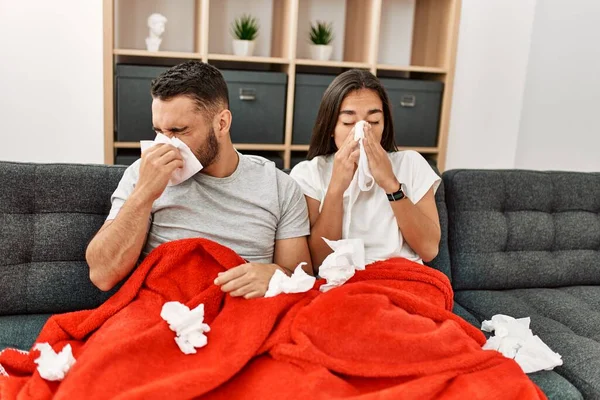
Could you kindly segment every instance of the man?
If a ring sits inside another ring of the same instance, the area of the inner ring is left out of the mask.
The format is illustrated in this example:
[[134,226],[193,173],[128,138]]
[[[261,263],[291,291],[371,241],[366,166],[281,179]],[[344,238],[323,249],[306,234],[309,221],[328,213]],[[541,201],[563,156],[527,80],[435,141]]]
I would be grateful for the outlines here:
[[280,269],[289,275],[300,262],[308,262],[307,272],[312,273],[307,239],[309,226],[306,202],[299,186],[287,175],[263,158],[239,154],[234,148],[230,136],[232,116],[228,108],[228,89],[223,77],[215,67],[198,61],[187,61],[166,71],[151,83],[153,130],[172,138],[176,137],[186,144],[205,168],[179,185],[167,186],[172,173],[184,164],[178,149],[168,144],[158,144],[145,151],[140,159],[128,168],[112,197],[112,207],[107,220],[87,248],[86,254],[92,282],[102,290],[109,290],[128,275],[136,265],[140,256],[145,256],[160,244],[174,240],[193,237],[208,238],[231,248],[249,262],[221,274],[214,282],[233,296],[254,298],[263,296],[276,269]]

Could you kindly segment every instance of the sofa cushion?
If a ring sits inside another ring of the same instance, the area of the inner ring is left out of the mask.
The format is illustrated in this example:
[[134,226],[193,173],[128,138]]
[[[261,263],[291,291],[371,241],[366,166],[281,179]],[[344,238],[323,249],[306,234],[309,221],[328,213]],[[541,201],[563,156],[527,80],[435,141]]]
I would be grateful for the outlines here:
[[[125,168],[94,165],[52,164],[37,164],[0,162],[0,264],[0,315],[55,313],[97,307],[113,293],[104,293],[94,287],[89,279],[89,271],[85,259],[85,248],[104,221],[110,207],[110,197],[117,185]],[[0,323],[1,331],[5,329]]]
[[32,346],[43,326],[52,314],[30,314],[28,315],[0,315],[0,351],[7,347],[20,349],[25,351],[29,350]]
[[578,287],[500,290],[464,290],[455,292],[455,300],[480,321],[487,319],[496,314],[506,314],[516,318],[531,317],[531,330],[537,335],[553,350],[562,355],[564,365],[554,370],[566,378],[577,387],[586,398],[600,398],[600,334],[598,330],[600,326],[600,286],[576,286]]
[[451,258],[453,286],[458,290],[471,289],[503,289],[600,284],[600,274],[597,269],[600,264],[600,173],[542,172],[513,170],[507,171],[455,170],[444,173],[444,178],[449,225],[449,243]]

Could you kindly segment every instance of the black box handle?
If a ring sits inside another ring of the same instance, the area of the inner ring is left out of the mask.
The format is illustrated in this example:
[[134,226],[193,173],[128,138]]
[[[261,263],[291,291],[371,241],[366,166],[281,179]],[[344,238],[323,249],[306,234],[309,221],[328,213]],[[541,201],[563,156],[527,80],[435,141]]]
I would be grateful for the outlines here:
[[402,107],[415,107],[416,103],[416,96],[414,95],[403,95],[401,99],[400,103]]
[[239,99],[242,101],[255,101],[256,99],[256,89],[250,88],[240,88],[239,91]]

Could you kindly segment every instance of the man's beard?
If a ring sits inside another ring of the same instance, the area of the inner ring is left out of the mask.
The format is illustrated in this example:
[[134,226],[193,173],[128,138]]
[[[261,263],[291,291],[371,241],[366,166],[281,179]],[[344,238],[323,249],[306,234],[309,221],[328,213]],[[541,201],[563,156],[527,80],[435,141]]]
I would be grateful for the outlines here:
[[204,168],[205,168],[214,163],[218,159],[219,153],[219,145],[213,128],[211,126],[207,137],[203,144],[198,148],[194,152],[197,158]]

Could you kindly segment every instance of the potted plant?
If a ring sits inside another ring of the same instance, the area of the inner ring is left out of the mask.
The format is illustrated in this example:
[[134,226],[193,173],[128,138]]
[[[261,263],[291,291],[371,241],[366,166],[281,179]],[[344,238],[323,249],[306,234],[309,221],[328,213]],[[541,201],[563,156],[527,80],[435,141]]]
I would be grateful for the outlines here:
[[317,20],[315,24],[311,24],[310,35],[310,40],[312,44],[310,47],[311,54],[311,58],[316,60],[325,61],[329,60],[332,54],[333,46],[330,44],[334,38],[332,24]]
[[236,56],[252,56],[254,51],[255,41],[258,35],[259,26],[256,19],[250,15],[244,14],[242,16],[234,20],[231,25],[231,32],[234,39],[233,42],[233,51]]

